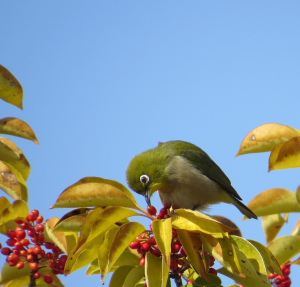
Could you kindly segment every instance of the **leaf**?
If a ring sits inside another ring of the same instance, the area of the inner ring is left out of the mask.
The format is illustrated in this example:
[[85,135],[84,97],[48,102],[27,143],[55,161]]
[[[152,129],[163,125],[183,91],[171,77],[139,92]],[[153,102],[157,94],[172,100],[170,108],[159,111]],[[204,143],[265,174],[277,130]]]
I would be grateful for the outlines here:
[[135,267],[131,270],[129,272],[124,282],[123,287],[132,287],[136,285],[138,283],[145,277],[144,272],[145,274],[144,267],[145,266],[139,266]]
[[187,230],[181,229],[177,229],[177,233],[187,255],[192,264],[193,268],[195,269],[197,273],[201,275],[204,279],[208,279],[204,264],[199,252],[202,247],[202,243],[201,236],[199,233],[193,232]]
[[211,274],[208,273],[207,276],[208,276],[208,280],[203,279],[202,277],[199,277],[193,282],[201,286],[210,287],[208,286],[215,287],[220,287],[220,286],[222,282],[220,278],[218,276]]
[[[269,189],[264,191],[256,196],[249,202],[248,207],[258,216],[264,216],[274,214],[294,212],[300,212],[300,207],[297,203],[295,193],[289,190],[282,188],[275,188]],[[247,219],[245,216],[243,219]]]
[[20,219],[25,219],[29,212],[29,208],[26,202],[22,200],[17,200],[13,202],[13,204],[3,210],[2,213],[0,217],[0,226],[5,223],[11,220]]
[[300,135],[299,131],[291,127],[285,125],[270,123],[268,124],[264,124],[254,129],[246,135],[241,144],[238,152],[236,156],[237,156],[249,153],[255,153],[271,151],[277,146],[283,142],[287,141],[292,138]]
[[215,215],[210,217],[225,225],[235,229],[236,230],[229,231],[228,234],[230,235],[234,235],[242,237],[242,234],[240,230],[236,224],[227,218],[222,216]]
[[14,167],[22,176],[26,182],[30,172],[30,165],[23,153],[12,141],[6,138],[2,137],[0,137],[0,159]]
[[156,242],[166,261],[167,266],[170,266],[171,243],[172,241],[172,227],[171,220],[169,217],[168,219],[160,220],[153,220],[152,223],[152,230],[155,237]]
[[287,141],[282,143],[273,150],[270,155],[269,162],[269,171],[275,170],[278,169],[284,169],[291,168],[300,167],[300,136],[297,136]]
[[291,259],[299,253],[300,253],[300,236],[296,235],[289,235],[287,236],[283,236],[276,239],[270,242],[267,247],[270,250],[277,260],[280,266],[282,265]]
[[28,198],[28,196],[26,184],[23,178],[19,172],[14,168],[10,165],[2,161],[0,161],[0,189],[1,189],[11,197],[15,200],[20,199],[22,199],[27,202]]
[[54,231],[62,231],[60,232],[74,231],[79,232],[84,221],[87,216],[90,209],[84,208],[79,208],[81,209],[76,209],[64,215],[56,224],[53,230]]
[[35,135],[35,134],[29,125],[25,122],[17,118],[9,117],[5,117],[7,118],[0,119],[0,133],[5,134],[11,135],[31,140],[36,144],[40,144],[39,143]]
[[113,274],[110,281],[109,287],[118,287],[123,286],[123,284],[128,274],[134,267],[135,266],[126,266],[126,265],[118,268]]
[[126,251],[124,251],[117,260],[114,265],[114,266],[118,266],[129,265],[135,266],[139,265],[140,259],[139,257],[130,252]]
[[271,214],[273,215],[263,216],[262,219],[262,226],[266,240],[267,244],[268,243],[274,239],[277,235],[285,223],[287,221],[280,215],[282,214]]
[[248,240],[260,253],[260,254],[262,257],[266,266],[266,267],[270,273],[276,273],[280,275],[282,275],[282,270],[281,272],[280,266],[277,261],[273,254],[271,253],[269,249],[260,243],[256,241],[252,240]]
[[292,235],[300,235],[300,218],[299,218],[296,223],[291,234]]
[[147,254],[146,252],[145,263],[145,272],[146,282],[148,287],[164,287],[167,285],[169,272],[169,268],[166,264],[164,259],[163,258],[159,258],[155,256],[148,252]]
[[[145,229],[143,225],[137,222],[129,222],[125,224],[121,226],[120,226],[115,235],[112,243],[111,246],[108,259],[108,271],[109,271],[111,267],[112,267],[123,252],[136,237],[142,233]],[[104,275],[102,281],[104,281],[106,274]]]
[[23,96],[23,92],[22,87],[18,81],[11,73],[11,72],[1,65],[0,66],[0,98],[5,101],[20,108],[21,109],[23,109],[22,102]]
[[207,234],[219,235],[222,236],[222,233],[228,232],[236,230],[236,229],[227,226],[215,220],[210,217],[199,212],[190,210],[182,209],[177,209],[171,216],[172,220],[172,224],[174,228],[179,229],[183,229],[193,231],[198,231]]
[[68,252],[67,243],[66,237],[63,232],[53,232],[53,230],[56,224],[59,220],[59,218],[55,217],[53,217],[46,221],[44,232],[45,241],[48,242],[52,242],[56,244],[60,249],[66,253]]
[[145,213],[137,204],[133,196],[127,188],[121,184],[115,181],[101,178],[93,177],[86,177],[64,190],[60,195],[53,206],[50,208],[75,207],[80,207],[103,206],[119,206],[128,207],[132,208],[137,209]]

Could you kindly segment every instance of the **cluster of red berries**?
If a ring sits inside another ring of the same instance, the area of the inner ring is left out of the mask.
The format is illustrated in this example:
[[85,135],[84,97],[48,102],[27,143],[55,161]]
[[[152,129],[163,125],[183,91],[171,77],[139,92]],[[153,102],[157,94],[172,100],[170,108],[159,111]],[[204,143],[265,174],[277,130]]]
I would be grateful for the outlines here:
[[[25,264],[29,264],[30,269],[31,269],[35,279],[37,279],[43,276],[45,283],[50,284],[54,281],[51,275],[43,275],[38,272],[41,268],[50,267],[53,274],[64,274],[64,267],[67,259],[67,255],[63,254],[59,247],[53,243],[44,241],[44,231],[45,225],[43,217],[39,215],[39,210],[34,209],[26,216],[26,221],[20,220],[14,220],[19,225],[13,230],[8,230],[6,235],[10,238],[5,242],[9,247],[2,247],[0,242],[1,253],[7,257],[6,260],[11,267],[15,267],[19,269],[24,269]],[[42,247],[50,250],[47,253]],[[26,238],[26,232],[29,239]]]
[[271,282],[272,286],[277,287],[290,287],[291,285],[291,281],[289,277],[290,273],[290,269],[291,265],[290,262],[288,262],[281,266],[282,276],[279,275],[275,273],[271,274],[268,276]]
[[[190,267],[190,263],[186,256],[185,250],[180,241],[177,235],[176,229],[172,229],[171,255],[170,270],[170,277],[174,276],[174,272],[182,276],[183,272]],[[145,256],[148,251],[153,255],[159,257],[163,256],[157,244],[156,243],[155,236],[153,236],[153,231],[147,231],[142,234],[138,236],[136,240],[130,243],[129,247],[132,249],[136,249],[139,254],[141,254],[140,265],[145,265]],[[156,219],[165,219],[170,217],[170,206],[165,206],[157,213],[155,206],[148,206],[147,209],[148,214],[152,216]],[[204,252],[205,256],[209,256],[210,267],[214,265],[215,258],[212,256]],[[209,268],[208,274],[209,273],[217,275],[217,271],[213,268]],[[190,279],[187,283],[188,284],[194,283]],[[149,227],[152,230],[152,222]],[[145,287],[147,286],[145,282]]]

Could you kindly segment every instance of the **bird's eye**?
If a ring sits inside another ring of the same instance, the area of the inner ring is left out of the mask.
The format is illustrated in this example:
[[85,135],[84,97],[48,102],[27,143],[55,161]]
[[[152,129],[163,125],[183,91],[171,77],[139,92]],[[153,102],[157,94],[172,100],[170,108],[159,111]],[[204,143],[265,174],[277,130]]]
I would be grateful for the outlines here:
[[150,180],[149,176],[145,175],[141,175],[143,176],[140,176],[140,180],[143,185],[146,185]]

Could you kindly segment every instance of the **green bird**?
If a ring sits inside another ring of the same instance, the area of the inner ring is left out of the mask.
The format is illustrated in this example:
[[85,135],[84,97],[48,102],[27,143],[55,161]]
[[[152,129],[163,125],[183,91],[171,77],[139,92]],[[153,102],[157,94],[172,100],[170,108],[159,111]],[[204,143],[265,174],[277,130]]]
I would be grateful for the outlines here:
[[202,149],[191,143],[182,141],[169,141],[164,143],[160,143],[157,147],[146,151],[134,157],[127,168],[127,181],[130,188],[139,194],[144,195],[148,206],[151,206],[150,196],[157,190],[163,203],[178,208],[182,208],[196,210],[206,210],[212,204],[216,204],[222,202],[235,205],[241,212],[249,218],[253,218],[257,219],[257,216],[246,206],[241,202],[242,198],[238,194],[231,184],[228,178],[220,168]]

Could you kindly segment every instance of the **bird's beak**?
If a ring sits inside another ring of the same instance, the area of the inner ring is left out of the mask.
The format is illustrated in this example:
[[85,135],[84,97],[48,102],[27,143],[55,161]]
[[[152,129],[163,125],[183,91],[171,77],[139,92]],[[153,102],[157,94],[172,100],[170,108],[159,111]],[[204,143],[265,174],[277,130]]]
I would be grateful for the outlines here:
[[150,195],[150,191],[151,190],[147,189],[145,195],[145,199],[149,207],[150,205],[151,207]]

